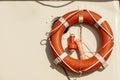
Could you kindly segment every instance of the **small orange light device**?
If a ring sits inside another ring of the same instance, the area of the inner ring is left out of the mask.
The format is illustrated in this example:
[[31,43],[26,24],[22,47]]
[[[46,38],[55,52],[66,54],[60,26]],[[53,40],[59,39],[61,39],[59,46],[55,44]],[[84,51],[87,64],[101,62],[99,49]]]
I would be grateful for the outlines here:
[[68,50],[76,50],[77,49],[77,45],[74,40],[75,37],[73,33],[72,35],[71,33],[69,42],[68,46]]

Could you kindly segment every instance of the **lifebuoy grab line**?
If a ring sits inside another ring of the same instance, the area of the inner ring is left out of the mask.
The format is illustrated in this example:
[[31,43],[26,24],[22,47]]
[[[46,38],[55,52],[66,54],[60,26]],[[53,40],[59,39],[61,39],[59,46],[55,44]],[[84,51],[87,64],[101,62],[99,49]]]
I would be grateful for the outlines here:
[[104,59],[106,56],[107,55],[108,55],[110,51],[112,51],[113,48],[109,49],[109,51],[107,51],[105,55],[103,57],[98,54],[100,53],[95,54],[95,56],[98,60],[98,61],[86,69],[84,70],[78,71],[74,70],[71,66],[69,66],[63,59],[67,56],[69,55],[65,52],[62,54],[66,55],[64,57],[60,57],[63,55],[59,55],[55,49],[54,48],[50,40],[49,42],[52,48],[56,53],[58,57],[54,59],[56,60],[52,61],[56,64],[60,63],[61,62],[65,63],[67,66],[68,67],[73,71],[77,73],[82,73],[82,71],[87,71],[97,64],[99,63],[99,60],[101,62],[104,68],[106,68],[108,65]]
[[[51,39],[49,40],[50,42],[51,47],[54,52],[54,54],[56,54],[57,55],[54,61],[55,64],[57,64],[61,62],[63,62],[65,65],[66,66],[71,70],[77,73],[81,72],[82,71],[87,71],[93,68],[94,67],[96,67],[94,66],[100,62],[105,69],[107,67],[107,63],[106,62],[105,57],[109,55],[108,54],[112,51],[113,47],[113,44],[115,43],[110,44],[112,45],[109,49],[109,50],[105,52],[103,56],[102,57],[98,51],[94,56],[98,59],[97,60],[95,63],[88,67],[84,69],[80,70],[76,70],[64,61],[64,59],[69,55],[65,52],[59,54],[56,50],[53,44],[52,43]],[[105,20],[106,19],[101,18],[97,21],[89,10],[84,10],[88,12],[88,13],[91,17],[96,23],[93,25],[97,28],[101,27],[100,28],[111,38],[106,42],[106,44],[102,45],[104,46],[100,48],[102,48],[106,47],[112,40],[113,43],[113,35],[109,32],[101,25]],[[65,18],[61,17],[58,21],[62,22],[61,23],[61,24],[54,28],[50,33],[50,39],[52,35],[53,35],[55,34],[51,34],[55,31],[58,31],[60,28],[61,27],[64,25],[64,27],[66,27],[70,26],[68,22],[66,21],[81,11],[79,10],[76,11],[70,14]],[[83,16],[79,16],[79,18],[78,18],[80,23],[83,23],[84,19],[84,17]]]
[[[63,19],[58,20],[61,21],[61,24],[54,29],[47,33],[49,34],[48,37],[48,39],[51,35],[51,33],[59,29],[62,25],[66,24],[67,21],[68,25],[70,24],[68,23],[67,20],[79,12],[81,10],[79,10],[75,12],[64,19],[65,18],[59,17]],[[64,25],[67,27],[69,26]]]
[[104,27],[100,25],[105,21],[103,18],[101,18],[97,21],[94,17],[90,12],[89,10],[86,10],[89,14],[94,20],[96,23],[95,25],[94,23],[95,27],[99,28],[96,26],[99,26],[109,35],[112,40],[113,38],[113,36],[107,31],[103,28]]

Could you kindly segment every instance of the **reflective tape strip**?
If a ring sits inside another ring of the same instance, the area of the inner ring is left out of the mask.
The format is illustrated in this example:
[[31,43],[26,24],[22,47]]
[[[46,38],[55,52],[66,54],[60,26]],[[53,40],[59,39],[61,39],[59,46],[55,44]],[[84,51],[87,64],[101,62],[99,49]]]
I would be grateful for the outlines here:
[[63,53],[53,61],[56,65],[62,61],[63,61],[63,60],[68,54],[65,52]]
[[67,26],[68,28],[69,24],[65,19],[61,17],[59,20],[66,28]]
[[97,29],[105,20],[104,18],[100,18],[94,25]]
[[108,65],[102,56],[98,53],[94,56],[102,63],[102,65],[105,69]]
[[83,16],[79,16],[78,19],[79,23],[83,23],[84,19],[84,17]]

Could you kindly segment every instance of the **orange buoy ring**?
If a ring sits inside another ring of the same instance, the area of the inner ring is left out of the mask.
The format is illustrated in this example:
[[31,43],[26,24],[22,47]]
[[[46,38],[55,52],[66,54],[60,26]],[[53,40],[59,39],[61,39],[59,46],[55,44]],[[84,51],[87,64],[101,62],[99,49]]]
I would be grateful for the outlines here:
[[[72,11],[64,15],[57,21],[56,22],[53,26],[53,28],[50,34],[50,44],[52,52],[55,57],[55,61],[54,61],[57,65],[58,63],[62,66],[68,69],[73,71],[74,72],[78,73],[82,71],[91,71],[96,69],[100,67],[101,66],[107,67],[106,66],[106,62],[105,62],[109,57],[112,51],[114,43],[113,40],[114,39],[112,31],[107,21],[104,20],[101,16],[96,13],[92,11],[86,10],[74,10],[76,11]],[[88,59],[83,60],[79,60],[71,57],[66,53],[62,46],[61,40],[63,33],[66,29],[68,27],[76,23],[86,23],[92,25],[97,28],[98,32],[100,33],[101,39],[101,43],[100,48],[96,54],[92,57]]]

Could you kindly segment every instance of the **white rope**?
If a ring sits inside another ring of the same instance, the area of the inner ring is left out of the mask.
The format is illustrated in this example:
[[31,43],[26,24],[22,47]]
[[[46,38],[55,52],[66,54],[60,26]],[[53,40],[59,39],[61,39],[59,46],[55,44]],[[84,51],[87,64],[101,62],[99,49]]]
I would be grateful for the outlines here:
[[[82,71],[87,71],[93,67],[100,62],[98,61],[86,69]],[[113,48],[113,47],[107,51],[103,57],[104,59],[106,57]]]
[[[97,60],[97,62],[86,69],[82,71],[87,71],[88,70],[94,66],[100,61],[102,63],[104,68],[105,67],[107,66],[107,65],[104,59],[104,58],[112,49],[113,48],[109,49],[109,51],[107,51],[105,55],[103,57],[99,56],[98,55],[100,54],[94,56],[99,60],[98,62]],[[100,24],[98,23],[99,26],[110,36],[110,40],[108,40],[108,41],[103,47],[107,46],[109,42],[113,39],[113,36],[106,30],[101,26],[101,24],[103,20],[99,22],[101,23]],[[90,12],[89,10],[86,10],[90,15],[96,23],[97,23],[96,19],[94,17]],[[89,50],[91,51],[90,48]]]
[[113,41],[113,36],[104,28],[103,27],[101,24],[103,20],[104,22],[104,20],[105,19],[101,18],[102,20],[98,23],[96,22],[98,22],[94,17],[89,10],[86,10],[96,23],[110,36],[110,39],[105,43],[107,44],[104,44],[102,48],[100,50],[108,45],[108,44],[112,39]]
[[[113,38],[113,36],[104,28],[102,28],[104,27],[98,24],[107,34],[111,37],[112,40]],[[89,10],[86,10],[96,23],[97,23],[97,21],[94,17]]]
[[67,16],[64,20],[64,22],[63,22],[58,26],[46,34],[49,34],[49,36],[48,36],[49,38],[52,34],[50,36],[50,32],[51,33],[57,30],[64,24],[65,24],[68,19],[72,17],[80,11],[81,10],[78,10],[73,13]]

